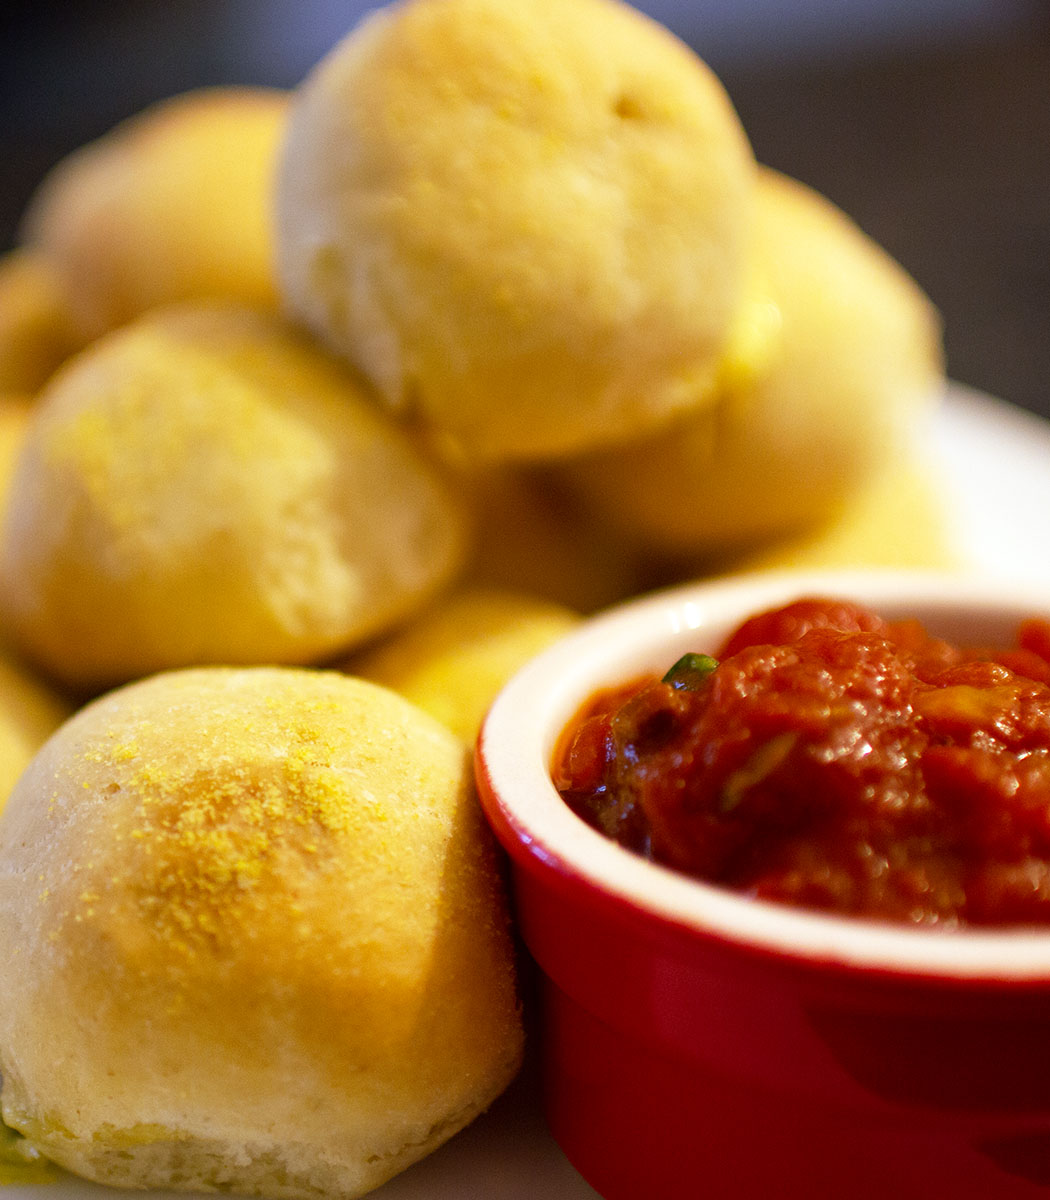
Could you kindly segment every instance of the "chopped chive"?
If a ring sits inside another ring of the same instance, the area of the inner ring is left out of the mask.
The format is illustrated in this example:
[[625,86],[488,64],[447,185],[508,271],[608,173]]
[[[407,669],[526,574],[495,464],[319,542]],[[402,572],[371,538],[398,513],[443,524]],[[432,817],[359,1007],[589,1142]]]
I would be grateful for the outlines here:
[[688,652],[675,662],[663,677],[662,682],[668,684],[677,689],[691,691],[699,690],[718,665],[718,661],[709,655],[692,652]]

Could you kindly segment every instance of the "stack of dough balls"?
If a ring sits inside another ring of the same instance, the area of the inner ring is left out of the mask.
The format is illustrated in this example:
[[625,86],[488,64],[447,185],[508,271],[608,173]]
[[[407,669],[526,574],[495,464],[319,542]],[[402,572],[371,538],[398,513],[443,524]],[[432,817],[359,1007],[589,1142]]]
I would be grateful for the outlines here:
[[[936,314],[906,274],[822,197],[755,165],[744,131],[720,83],[696,55],[655,22],[615,0],[405,0],[367,16],[292,94],[249,88],[206,89],[157,104],[58,165],[29,206],[21,255],[7,270],[40,312],[87,344],[42,384],[12,483],[0,553],[0,617],[21,653],[53,679],[85,695],[157,670],[202,663],[326,663],[401,629],[451,586],[484,585],[587,612],[724,555],[834,519],[900,453],[917,415],[942,382]],[[8,341],[45,346],[44,320]]]
[[640,14],[609,0],[407,0],[370,17],[308,77],[294,99],[277,184],[278,269],[286,300],[298,317],[366,376],[389,406],[467,459],[543,473],[551,490],[581,508],[585,529],[620,539],[621,557],[698,563],[838,518],[851,498],[879,485],[883,467],[901,456],[944,385],[938,315],[908,275],[825,198],[755,163],[738,120],[713,76],[690,52]]
[[333,672],[258,667],[194,669],[161,674],[108,694],[73,717],[37,756],[10,797],[0,828],[0,1058],[5,1119],[51,1160],[91,1179],[120,1186],[239,1191],[272,1197],[357,1197],[432,1150],[488,1106],[515,1074],[523,1051],[510,930],[492,843],[475,800],[466,747],[440,724],[389,690]]
[[759,165],[718,78],[669,31],[617,0],[402,0],[366,17],[293,93],[251,88],[204,89],[157,104],[57,165],[28,205],[21,246],[0,259],[0,807],[0,936],[0,1065],[4,1119],[47,1157],[95,1180],[134,1187],[235,1190],[289,1200],[362,1194],[443,1141],[493,1101],[514,1073],[522,1050],[506,904],[469,776],[469,747],[488,704],[511,673],[591,611],[651,585],[739,565],[944,561],[941,526],[902,458],[943,385],[938,317],[913,280],[824,197]]

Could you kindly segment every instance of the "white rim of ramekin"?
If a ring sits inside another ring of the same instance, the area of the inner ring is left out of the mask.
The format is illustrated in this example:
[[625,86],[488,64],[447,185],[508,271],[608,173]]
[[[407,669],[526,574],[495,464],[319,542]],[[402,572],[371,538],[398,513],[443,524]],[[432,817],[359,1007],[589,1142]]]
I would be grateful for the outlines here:
[[1050,927],[1043,933],[1030,927],[944,930],[822,914],[754,900],[655,865],[604,838],[569,810],[553,786],[548,769],[557,737],[581,704],[595,690],[668,665],[685,650],[710,650],[738,621],[758,611],[807,594],[850,598],[888,616],[917,616],[954,637],[960,622],[1011,626],[1026,615],[1050,615],[1050,585],[982,578],[968,573],[866,570],[813,572],[789,571],[744,575],[678,587],[633,601],[592,618],[535,658],[515,675],[493,703],[479,736],[478,755],[498,806],[527,853],[551,868],[643,913],[707,936],[802,961],[929,978],[1024,982],[1050,978]]

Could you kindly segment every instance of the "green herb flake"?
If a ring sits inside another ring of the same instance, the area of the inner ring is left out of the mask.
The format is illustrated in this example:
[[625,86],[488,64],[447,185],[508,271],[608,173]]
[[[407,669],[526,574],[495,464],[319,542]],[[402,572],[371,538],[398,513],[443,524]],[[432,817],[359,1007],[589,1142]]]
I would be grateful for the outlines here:
[[663,677],[662,682],[679,690],[696,691],[700,689],[718,666],[717,660],[706,654],[688,652],[676,661]]

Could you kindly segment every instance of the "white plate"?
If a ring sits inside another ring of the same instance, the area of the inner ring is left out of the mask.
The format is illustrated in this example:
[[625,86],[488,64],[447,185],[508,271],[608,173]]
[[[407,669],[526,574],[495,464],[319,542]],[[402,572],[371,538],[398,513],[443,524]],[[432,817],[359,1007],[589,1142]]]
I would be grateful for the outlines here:
[[[943,482],[956,538],[969,565],[983,572],[1050,582],[1050,424],[1017,408],[954,384],[932,427],[930,453]],[[373,1193],[375,1200],[557,1200],[591,1200],[598,1195],[573,1170],[545,1129],[540,1111],[535,1073],[531,1066],[495,1107],[440,1150]],[[127,1194],[70,1179],[47,1188],[19,1187],[2,1188],[4,1200],[127,1200]]]
[[1015,579],[1050,580],[1050,423],[1017,407],[956,384],[950,388],[947,401],[935,419],[931,433],[931,452],[944,483],[954,535],[965,558],[977,569]]

